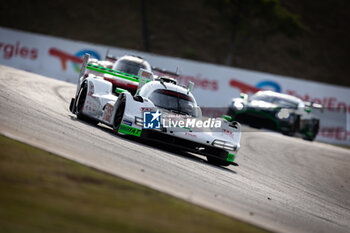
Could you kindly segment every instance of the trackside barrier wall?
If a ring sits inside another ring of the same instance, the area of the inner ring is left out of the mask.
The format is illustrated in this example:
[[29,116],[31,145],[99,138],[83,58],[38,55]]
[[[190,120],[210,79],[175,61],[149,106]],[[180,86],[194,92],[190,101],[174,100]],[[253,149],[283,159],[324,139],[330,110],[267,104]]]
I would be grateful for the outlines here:
[[268,89],[293,95],[305,100],[323,104],[326,109],[322,112],[314,111],[321,119],[321,128],[316,140],[336,144],[350,146],[350,88],[308,81],[299,80],[294,78],[260,72],[223,66],[177,58],[163,56],[120,48],[113,48],[94,44],[31,33],[0,27],[0,64],[36,73],[76,84],[83,55],[88,52],[93,58],[104,59],[109,48],[109,54],[119,57],[127,54],[132,54],[141,56],[148,60],[151,65],[174,71],[178,68],[181,75],[178,79],[179,83],[187,85],[190,80],[195,83],[193,93],[201,107],[205,107],[204,113],[208,115],[217,115],[223,113],[233,97],[238,97],[241,91],[250,94],[260,89]]

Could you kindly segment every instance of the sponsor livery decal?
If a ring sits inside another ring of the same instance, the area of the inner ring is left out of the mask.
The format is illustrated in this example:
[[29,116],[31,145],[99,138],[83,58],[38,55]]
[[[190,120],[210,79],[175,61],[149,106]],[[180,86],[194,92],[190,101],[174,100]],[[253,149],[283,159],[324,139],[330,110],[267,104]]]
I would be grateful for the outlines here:
[[197,135],[186,132],[185,131],[185,135],[195,138],[197,138]]
[[123,120],[123,124],[130,126],[132,125],[132,122],[125,120]]
[[113,112],[113,106],[108,104],[107,104],[105,108],[104,115],[104,117],[103,117],[105,121],[109,122],[111,121],[111,117]]
[[225,129],[222,129],[222,134],[226,136],[231,137],[233,140],[234,136],[233,132]]
[[121,124],[119,128],[118,132],[122,134],[126,134],[135,136],[140,137],[141,135],[142,130],[140,129],[135,128],[124,124]]
[[145,111],[149,112],[154,111],[154,108],[145,107],[141,107],[140,109],[143,113]]

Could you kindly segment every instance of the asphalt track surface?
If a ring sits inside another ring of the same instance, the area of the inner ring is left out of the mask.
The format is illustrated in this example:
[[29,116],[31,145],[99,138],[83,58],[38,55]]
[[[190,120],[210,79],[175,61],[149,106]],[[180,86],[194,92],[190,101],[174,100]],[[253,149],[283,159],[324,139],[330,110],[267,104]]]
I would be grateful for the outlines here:
[[350,150],[316,142],[308,142],[298,138],[293,138],[274,133],[245,130],[241,143],[241,149],[237,159],[239,167],[230,166],[226,168],[215,167],[207,163],[205,158],[188,153],[174,152],[169,148],[133,140],[113,135],[112,130],[101,125],[93,126],[78,120],[68,109],[70,98],[75,94],[75,85],[59,81],[5,66],[0,66],[0,133],[25,142],[87,165],[170,194],[183,199],[277,232],[350,232]]

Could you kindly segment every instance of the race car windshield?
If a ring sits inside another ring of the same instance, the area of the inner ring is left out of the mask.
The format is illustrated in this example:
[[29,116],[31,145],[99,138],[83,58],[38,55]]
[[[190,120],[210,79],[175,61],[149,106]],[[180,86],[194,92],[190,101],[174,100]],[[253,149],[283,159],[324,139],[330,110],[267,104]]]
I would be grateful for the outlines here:
[[187,95],[179,93],[174,91],[166,90],[156,90],[150,95],[149,99],[153,102],[155,106],[164,109],[169,110],[175,113],[186,115],[189,115],[194,117],[196,116],[195,105],[193,98]]
[[119,71],[134,75],[138,75],[139,69],[141,68],[146,69],[146,66],[140,63],[135,62],[126,60],[121,60],[116,63],[116,67],[114,69]]
[[289,100],[281,98],[274,98],[272,102],[273,103],[279,106],[284,108],[297,109],[298,103],[291,100]]
[[258,95],[253,95],[250,100],[263,101],[275,104],[281,107],[286,108],[295,109],[297,108],[299,103],[289,99],[285,98],[279,98],[279,97],[257,94]]

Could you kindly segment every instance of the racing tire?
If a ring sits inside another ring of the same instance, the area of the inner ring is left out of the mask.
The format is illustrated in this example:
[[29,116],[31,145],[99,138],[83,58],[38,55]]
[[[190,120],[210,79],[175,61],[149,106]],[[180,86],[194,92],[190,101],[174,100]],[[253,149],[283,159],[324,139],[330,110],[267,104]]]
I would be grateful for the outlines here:
[[116,103],[117,104],[117,108],[114,119],[113,124],[113,130],[115,134],[119,134],[118,131],[124,115],[125,107],[125,98],[124,96],[120,96],[121,100]]
[[302,137],[302,139],[306,140],[307,141],[314,141],[316,137],[317,133],[317,131],[316,133],[314,129],[311,135],[304,134]]
[[302,138],[307,141],[314,141],[315,137],[316,136],[310,136],[304,135]]
[[84,115],[82,111],[85,103],[85,101],[87,94],[87,84],[88,83],[84,82],[81,87],[78,94],[76,101],[75,109],[77,118],[80,120],[87,122],[91,124],[96,125],[98,124],[98,121],[95,120],[85,115]]
[[289,130],[281,130],[281,133],[284,135],[292,137],[296,134],[298,128],[299,122],[299,117],[297,116],[293,123],[290,126]]
[[207,159],[208,163],[216,166],[221,166],[226,167],[230,165],[230,162],[225,161],[218,158],[216,158],[212,156],[207,156]]
[[284,135],[292,137],[295,135],[296,131],[295,126],[294,128],[294,123],[289,130],[281,130],[281,133]]
[[314,141],[316,137],[319,130],[319,121],[317,122],[312,126],[310,130],[311,134],[308,135],[305,133],[302,138],[305,140],[310,141]]

